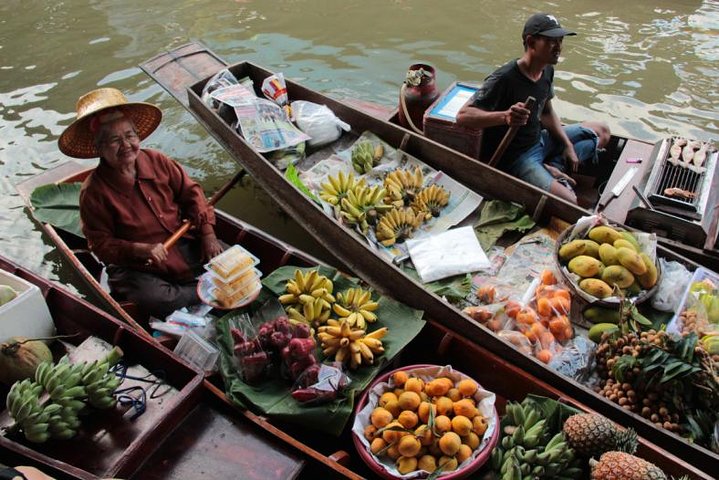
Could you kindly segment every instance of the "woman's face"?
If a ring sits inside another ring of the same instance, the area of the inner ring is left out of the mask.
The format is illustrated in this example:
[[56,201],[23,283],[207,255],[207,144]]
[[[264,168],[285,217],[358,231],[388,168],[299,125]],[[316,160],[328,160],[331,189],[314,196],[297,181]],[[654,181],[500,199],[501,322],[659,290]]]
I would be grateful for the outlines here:
[[114,169],[121,169],[133,166],[137,157],[140,147],[140,140],[131,121],[121,118],[102,126],[99,132],[98,150],[102,158]]

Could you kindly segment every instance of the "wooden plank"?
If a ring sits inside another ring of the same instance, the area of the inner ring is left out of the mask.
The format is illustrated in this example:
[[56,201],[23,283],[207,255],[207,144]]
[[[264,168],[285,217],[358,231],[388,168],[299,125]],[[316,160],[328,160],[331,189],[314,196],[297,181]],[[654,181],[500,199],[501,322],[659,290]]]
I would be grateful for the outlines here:
[[[613,199],[606,207],[603,211],[606,217],[615,222],[622,223],[626,221],[627,213],[633,202],[636,196],[632,187],[639,185],[645,176],[653,166],[651,155],[654,145],[645,142],[629,139],[626,144],[608,181],[599,202],[603,201],[611,196],[611,190],[628,170],[633,167],[639,168],[629,183],[618,197]],[[637,159],[641,159],[640,163],[636,163]]]

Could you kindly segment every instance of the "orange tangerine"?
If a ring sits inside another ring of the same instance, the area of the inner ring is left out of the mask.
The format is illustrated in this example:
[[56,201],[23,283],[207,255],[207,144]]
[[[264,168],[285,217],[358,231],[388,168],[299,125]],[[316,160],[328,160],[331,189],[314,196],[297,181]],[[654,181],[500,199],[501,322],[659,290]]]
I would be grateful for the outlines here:
[[571,306],[571,301],[564,297],[560,296],[556,296],[550,299],[551,306],[553,310],[560,314],[568,314],[570,310]]
[[391,422],[394,417],[388,410],[382,407],[377,407],[371,412],[370,419],[372,425],[379,429],[385,427]]
[[467,445],[473,450],[477,449],[479,446],[481,440],[479,436],[475,433],[474,432],[470,432],[467,436],[462,438],[462,443]]
[[374,439],[370,445],[370,450],[373,454],[378,455],[380,451],[384,449],[387,445],[386,441],[383,438],[379,437]]
[[461,437],[467,436],[471,432],[473,428],[473,424],[471,420],[466,417],[461,415],[457,415],[451,419],[452,431],[456,433]]
[[410,391],[414,392],[418,394],[424,390],[424,381],[417,377],[411,377],[407,379],[404,385],[405,391]]
[[554,285],[558,282],[554,274],[551,270],[547,269],[546,269],[541,272],[540,279],[542,284],[547,285]]
[[437,378],[430,381],[425,385],[425,391],[429,396],[433,397],[437,397],[446,395],[449,390],[454,386],[452,381],[448,378],[444,377],[440,377],[442,378]]
[[447,392],[446,396],[452,400],[454,402],[459,400],[463,397],[459,389],[455,387],[456,388],[452,388]]
[[403,456],[398,459],[396,464],[398,472],[403,475],[417,470],[418,459],[413,456],[409,457],[410,456]]
[[428,425],[424,424],[416,428],[413,434],[419,439],[422,446],[430,446],[434,441],[434,435]]
[[439,445],[440,449],[445,455],[450,456],[454,456],[459,450],[461,443],[461,439],[459,435],[454,432],[445,432],[439,440]]
[[370,423],[365,428],[363,433],[366,439],[371,442],[376,436],[378,428],[374,426],[374,425]]
[[487,430],[488,426],[488,422],[487,418],[479,414],[472,419],[472,432],[477,436],[481,438]]
[[478,386],[477,382],[468,378],[466,378],[459,381],[457,385],[457,388],[463,397],[471,397],[477,392]]
[[457,469],[458,465],[457,459],[452,456],[443,456],[439,458],[437,466],[442,469],[442,473],[443,472],[453,471]]
[[472,450],[469,446],[465,444],[461,444],[458,451],[456,455],[456,459],[459,464],[460,464],[469,458],[472,454]]
[[538,351],[536,355],[536,358],[542,362],[546,364],[547,364],[551,361],[552,357],[553,356],[551,351],[547,349],[543,349],[539,351]]
[[509,300],[511,301],[506,302],[505,307],[504,306],[506,315],[510,317],[511,318],[516,318],[517,314],[521,311],[522,307],[521,304],[515,301]]
[[537,313],[541,316],[546,317],[552,315],[552,305],[550,299],[546,297],[541,298],[537,299]]
[[421,446],[420,440],[412,435],[408,435],[401,437],[398,443],[398,450],[401,455],[405,457],[414,457],[419,453]]
[[382,433],[382,437],[388,444],[392,444],[397,442],[402,437],[407,435],[407,432],[403,431],[404,427],[397,421],[393,421],[386,426]]
[[397,418],[401,412],[402,410],[399,405],[399,404],[398,400],[392,400],[383,407],[387,410],[392,414],[393,418]]
[[397,445],[390,445],[385,452],[386,455],[392,459],[395,460],[399,459],[401,456],[398,450],[398,449]]
[[550,319],[549,325],[549,329],[552,334],[556,336],[558,335],[562,335],[564,331],[569,324],[569,319],[564,315],[558,315],[560,316],[555,316]]
[[536,312],[533,308],[529,307],[525,307],[520,310],[516,317],[516,320],[519,324],[530,325],[534,323],[539,319]]
[[393,400],[397,402],[398,398],[394,392],[393,392],[388,391],[383,393],[380,397],[378,402],[379,406],[384,407],[389,402]]
[[437,406],[427,401],[423,401],[418,408],[417,411],[419,419],[424,423],[429,423],[429,413],[431,407],[436,417],[437,413]]
[[434,429],[435,433],[440,434],[451,431],[452,426],[451,421],[449,417],[445,415],[439,415],[435,418],[434,425]]
[[437,413],[441,415],[445,415],[452,412],[454,402],[447,397],[442,396],[435,399],[434,402],[437,407]]
[[402,410],[409,410],[416,411],[419,406],[421,402],[421,397],[417,392],[411,391],[405,391],[400,395],[398,400],[399,406]]
[[402,388],[395,388],[393,391],[393,392],[397,398],[398,397],[404,392],[404,389]]
[[555,340],[555,338],[553,334],[549,331],[545,331],[540,334],[539,338],[539,342],[543,349],[544,348],[549,348]]
[[412,411],[408,410],[403,410],[400,414],[398,418],[399,423],[400,423],[406,428],[412,428],[416,426],[418,422],[418,417],[416,413]]
[[501,320],[496,318],[487,322],[486,327],[495,332],[502,330],[503,326],[503,324]]
[[424,470],[431,473],[435,471],[437,467],[436,458],[431,455],[424,455],[419,458],[417,468],[421,470]]
[[553,291],[552,296],[555,298],[563,298],[567,300],[567,301],[571,301],[571,294],[568,289],[558,288]]
[[403,371],[397,371],[392,374],[392,380],[395,387],[403,387],[408,378],[409,378],[407,373]]
[[473,400],[468,398],[465,398],[453,404],[453,410],[455,415],[462,415],[469,418],[472,418],[478,414],[477,409]]

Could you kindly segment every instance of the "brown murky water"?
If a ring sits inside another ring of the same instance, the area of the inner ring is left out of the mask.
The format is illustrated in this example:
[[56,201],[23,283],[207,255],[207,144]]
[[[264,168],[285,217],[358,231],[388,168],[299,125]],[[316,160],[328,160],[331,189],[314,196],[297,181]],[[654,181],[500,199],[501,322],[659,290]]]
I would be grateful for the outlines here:
[[[77,280],[28,216],[14,186],[23,179],[68,160],[56,148],[57,137],[74,116],[74,103],[80,94],[103,85],[121,88],[132,100],[156,102],[166,113],[161,127],[144,143],[172,155],[212,192],[238,168],[229,157],[184,110],[138,69],[136,65],[160,52],[197,39],[231,62],[247,59],[336,97],[354,97],[394,107],[408,65],[421,61],[435,66],[440,89],[456,80],[479,81],[504,61],[521,55],[520,32],[525,19],[536,11],[550,11],[579,36],[566,38],[556,80],[557,108],[565,122],[593,118],[607,121],[615,132],[652,141],[672,133],[708,141],[719,134],[719,3],[713,0],[636,2],[571,0],[528,2],[483,0],[438,2],[427,0],[300,0],[270,1],[240,0],[68,1],[60,2],[5,0],[0,9],[0,253],[39,273],[70,286]],[[321,257],[324,252],[248,178],[241,188],[234,190],[219,207]]]

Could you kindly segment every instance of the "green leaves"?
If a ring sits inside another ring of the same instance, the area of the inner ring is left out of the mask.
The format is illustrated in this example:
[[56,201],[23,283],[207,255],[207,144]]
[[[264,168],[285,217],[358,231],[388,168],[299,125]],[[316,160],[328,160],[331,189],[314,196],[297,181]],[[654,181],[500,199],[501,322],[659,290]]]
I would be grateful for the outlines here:
[[34,207],[33,216],[39,221],[47,223],[55,227],[84,238],[80,225],[80,218],[79,199],[81,183],[61,183],[59,184],[51,184],[38,187],[32,192],[30,200],[33,207]]

